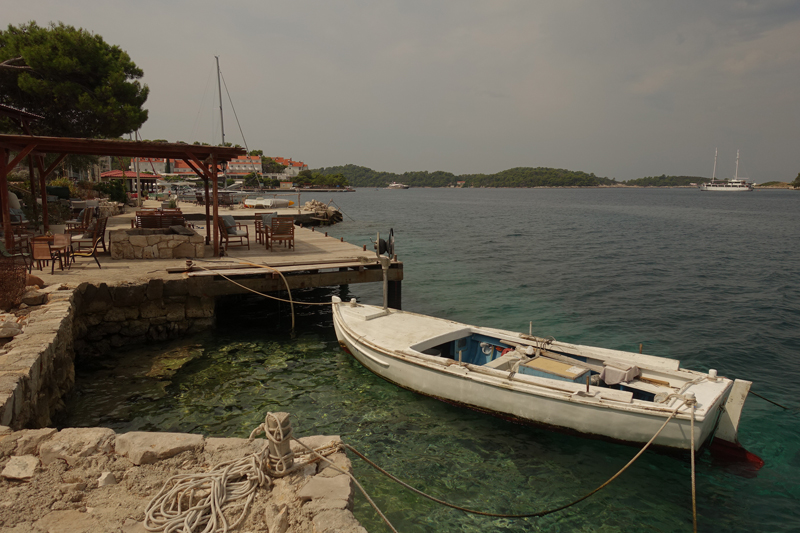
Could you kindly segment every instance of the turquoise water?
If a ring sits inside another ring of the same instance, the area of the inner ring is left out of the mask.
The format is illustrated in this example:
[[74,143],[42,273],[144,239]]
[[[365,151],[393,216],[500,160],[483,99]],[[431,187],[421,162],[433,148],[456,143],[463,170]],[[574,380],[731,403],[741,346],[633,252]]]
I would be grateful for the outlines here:
[[[703,454],[697,466],[700,531],[794,531],[799,529],[800,465],[798,402],[792,393],[800,376],[798,329],[800,325],[798,193],[771,190],[730,196],[687,189],[646,190],[564,189],[486,190],[415,189],[396,191],[362,189],[355,193],[331,195],[347,216],[330,234],[360,245],[394,227],[399,258],[405,262],[403,309],[476,324],[526,331],[531,320],[534,332],[567,341],[633,351],[643,342],[645,352],[680,359],[684,366],[754,381],[753,390],[790,407],[787,412],[751,396],[745,406],[740,432],[742,443],[767,462],[757,476],[745,476]],[[245,437],[269,409],[290,411],[298,434],[334,433],[413,485],[454,503],[494,512],[523,513],[557,506],[583,495],[609,478],[633,456],[637,449],[508,423],[406,392],[370,374],[337,347],[328,309],[309,308],[300,313],[296,335],[290,335],[286,306],[272,306],[250,297],[221,302],[218,330],[159,349],[166,358],[153,368],[151,348],[126,352],[104,366],[81,370],[64,425],[105,425],[118,431],[141,430],[184,431]],[[596,496],[560,514],[526,521],[484,518],[440,507],[398,488],[354,458],[355,474],[400,531],[691,531],[689,463],[683,458],[647,453],[620,478]],[[296,297],[312,301],[328,300],[332,293],[374,304],[382,301],[379,286],[309,291]],[[355,514],[370,531],[386,530],[360,497]]]

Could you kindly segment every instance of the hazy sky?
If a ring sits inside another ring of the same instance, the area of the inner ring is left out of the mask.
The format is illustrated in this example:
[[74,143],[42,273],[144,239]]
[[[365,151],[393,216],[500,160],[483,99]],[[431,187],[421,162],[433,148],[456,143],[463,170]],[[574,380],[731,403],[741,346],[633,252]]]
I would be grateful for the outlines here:
[[[125,50],[145,74],[143,82],[150,86],[149,119],[141,129],[144,139],[220,142],[214,55],[220,56],[221,70],[249,148],[306,162],[311,168],[352,163],[386,171],[442,170],[457,173],[492,173],[518,166],[568,168],[623,180],[661,174],[711,176],[715,147],[719,147],[718,177],[733,176],[736,150],[741,149],[740,174],[760,183],[773,180],[792,181],[800,171],[800,3],[796,0],[585,0],[447,0],[253,1],[127,0],[0,0],[0,10],[6,23],[59,21],[92,31]],[[226,141],[244,144],[230,105],[224,97]]]

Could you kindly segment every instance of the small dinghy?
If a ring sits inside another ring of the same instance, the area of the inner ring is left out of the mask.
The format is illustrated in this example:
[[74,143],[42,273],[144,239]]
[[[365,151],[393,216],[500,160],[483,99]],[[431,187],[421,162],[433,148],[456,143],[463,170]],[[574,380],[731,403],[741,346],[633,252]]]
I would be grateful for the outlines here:
[[573,344],[502,330],[472,326],[437,318],[387,308],[342,301],[334,296],[332,305],[335,330],[340,346],[375,374],[404,388],[448,402],[509,419],[627,443],[647,443],[668,419],[672,417],[653,443],[657,447],[680,450],[701,449],[714,438],[738,447],[737,432],[742,408],[751,382],[720,377],[713,368],[706,373],[680,368],[680,361],[661,357]]
[[244,200],[243,205],[249,208],[284,208],[292,206],[294,202],[286,199],[270,198],[260,198],[248,198]]

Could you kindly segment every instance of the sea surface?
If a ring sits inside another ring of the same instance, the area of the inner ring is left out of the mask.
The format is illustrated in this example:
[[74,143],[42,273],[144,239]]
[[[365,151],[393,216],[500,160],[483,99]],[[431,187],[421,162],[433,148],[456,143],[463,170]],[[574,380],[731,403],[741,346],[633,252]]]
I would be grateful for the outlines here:
[[[716,368],[722,376],[753,380],[753,390],[789,408],[785,410],[751,395],[744,407],[739,440],[767,463],[756,475],[717,462],[706,452],[696,464],[699,531],[768,532],[800,531],[800,288],[800,193],[786,190],[727,194],[683,189],[359,189],[356,193],[304,195],[302,199],[334,200],[345,213],[344,222],[327,231],[358,246],[394,230],[397,256],[404,262],[403,309],[474,324],[522,331],[565,341],[633,351],[680,359],[683,367],[701,370]],[[459,505],[497,513],[535,512],[568,503],[601,485],[635,455],[637,448],[518,425],[455,407],[397,388],[365,370],[337,346],[328,307],[299,307],[297,331],[291,333],[287,304],[268,304],[257,296],[232,298],[219,304],[217,330],[184,341],[129,350],[93,367],[81,369],[64,426],[109,426],[117,431],[158,430],[244,437],[271,411],[291,411],[296,435],[336,434],[395,475],[432,495]],[[442,507],[402,489],[354,457],[354,473],[400,532],[501,532],[512,531],[657,532],[692,531],[690,465],[687,458],[648,452],[607,488],[578,505],[544,518],[520,520],[487,518]],[[332,294],[380,305],[380,283],[295,293],[295,299],[328,302]],[[356,496],[356,516],[371,532],[388,531],[362,497]]]

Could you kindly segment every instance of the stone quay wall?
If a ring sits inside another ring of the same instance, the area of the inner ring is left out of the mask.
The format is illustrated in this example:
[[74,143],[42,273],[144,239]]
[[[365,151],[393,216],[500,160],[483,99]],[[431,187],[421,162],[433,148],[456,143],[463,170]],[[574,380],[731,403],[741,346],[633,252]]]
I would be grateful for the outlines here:
[[41,296],[42,301],[49,298],[49,303],[31,311],[23,323],[23,332],[0,348],[0,425],[17,428],[30,427],[45,427],[51,423],[51,415],[63,407],[63,396],[74,386],[74,345],[73,340],[74,306],[74,294],[72,290],[59,290],[54,286],[52,291]]
[[214,325],[215,299],[204,293],[202,281],[193,278],[170,280],[153,279],[143,284],[127,284],[112,286],[102,283],[96,286],[85,282],[76,288],[54,285],[40,292],[40,306],[34,302],[23,324],[23,331],[0,348],[0,424],[16,429],[49,426],[53,415],[63,407],[63,397],[74,385],[74,362],[104,355],[121,346],[168,340],[208,329]]
[[123,229],[109,231],[110,243],[110,253],[112,259],[170,259],[188,257],[204,257],[205,249],[205,238],[192,230],[188,229],[186,231],[192,234],[175,234],[166,229]]
[[77,313],[74,325],[75,350],[79,359],[110,353],[114,349],[122,346],[177,338],[213,327],[214,319],[215,299],[204,293],[202,281],[193,278],[170,280],[153,279],[145,284],[129,284],[112,286],[102,283],[96,286],[85,283],[77,288],[75,298]]

